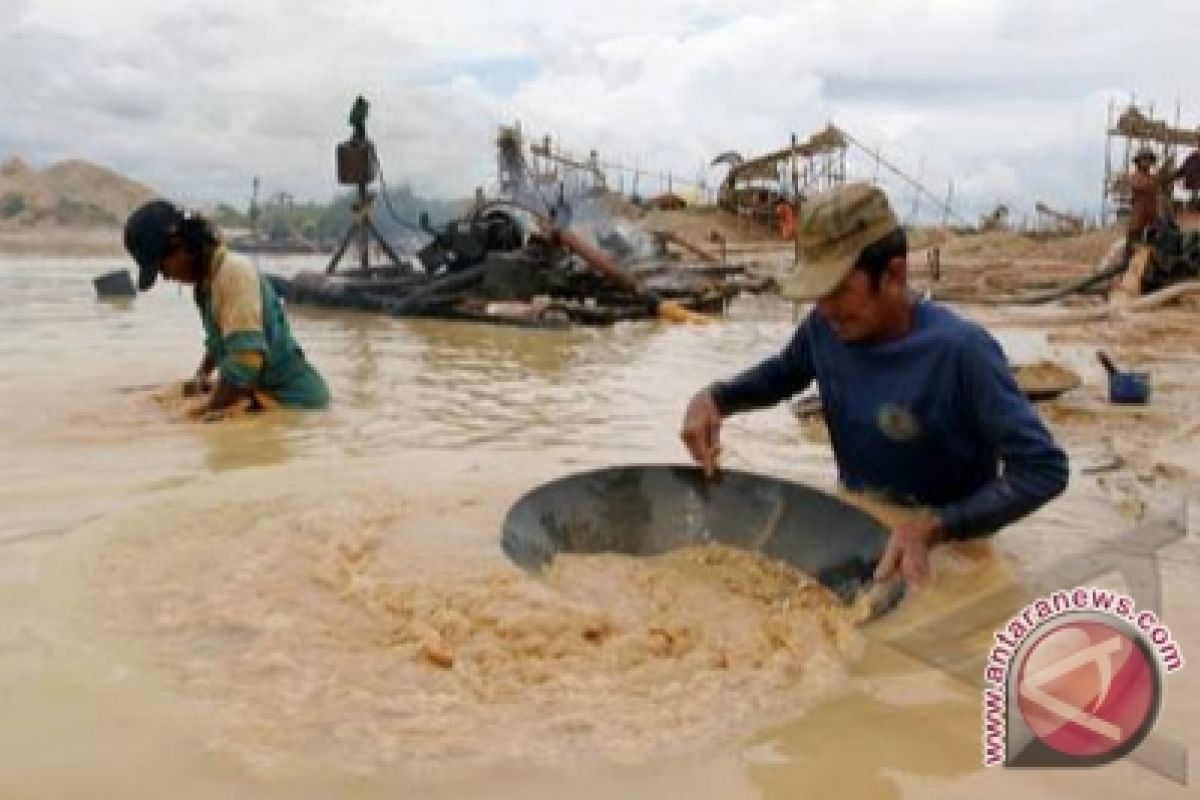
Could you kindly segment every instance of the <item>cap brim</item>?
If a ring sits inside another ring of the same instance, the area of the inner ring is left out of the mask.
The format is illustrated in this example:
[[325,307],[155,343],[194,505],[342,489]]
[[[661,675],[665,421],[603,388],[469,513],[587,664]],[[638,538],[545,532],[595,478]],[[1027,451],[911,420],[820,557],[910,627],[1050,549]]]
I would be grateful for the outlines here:
[[798,302],[816,301],[832,292],[854,267],[854,258],[816,262],[810,261],[801,263],[797,268],[780,280],[780,295],[786,299]]

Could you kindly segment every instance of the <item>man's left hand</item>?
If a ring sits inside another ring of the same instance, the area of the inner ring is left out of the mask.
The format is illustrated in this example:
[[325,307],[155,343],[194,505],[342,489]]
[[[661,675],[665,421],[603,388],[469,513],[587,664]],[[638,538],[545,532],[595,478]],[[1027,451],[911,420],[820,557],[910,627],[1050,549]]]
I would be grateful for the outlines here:
[[899,574],[910,588],[922,587],[929,579],[929,549],[945,537],[945,529],[941,520],[934,516],[922,516],[902,522],[893,527],[885,550],[874,575],[876,581],[885,581]]

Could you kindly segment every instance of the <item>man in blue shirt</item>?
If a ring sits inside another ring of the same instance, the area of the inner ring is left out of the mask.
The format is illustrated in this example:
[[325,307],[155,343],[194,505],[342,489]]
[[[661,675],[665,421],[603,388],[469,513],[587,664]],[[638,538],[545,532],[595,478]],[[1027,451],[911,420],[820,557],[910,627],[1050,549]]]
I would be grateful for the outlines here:
[[731,379],[703,389],[691,399],[680,434],[695,460],[711,475],[715,472],[723,417],[774,405],[817,382],[841,482],[849,489],[879,492],[896,502],[929,508],[932,513],[895,526],[875,577],[884,580],[899,572],[909,583],[921,584],[928,575],[928,549],[942,540],[985,536],[1028,514],[1063,491],[1068,477],[1067,459],[1015,383],[1001,348],[983,328],[932,302],[915,297],[907,286],[907,240],[882,190],[867,184],[848,184],[809,201],[800,221],[801,268],[785,282],[783,293],[791,299],[817,302],[780,353]]

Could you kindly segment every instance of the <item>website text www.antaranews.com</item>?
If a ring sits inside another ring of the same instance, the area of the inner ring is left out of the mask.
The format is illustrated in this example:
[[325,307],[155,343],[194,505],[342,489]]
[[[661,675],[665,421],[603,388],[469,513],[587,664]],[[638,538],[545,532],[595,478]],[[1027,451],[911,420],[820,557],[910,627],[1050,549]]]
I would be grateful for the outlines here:
[[1127,623],[1149,644],[1165,672],[1172,673],[1184,667],[1184,658],[1168,627],[1161,622],[1154,611],[1137,609],[1135,601],[1125,594],[1097,587],[1078,587],[1068,590],[1060,590],[1029,603],[994,634],[994,641],[985,666],[983,698],[983,758],[985,765],[996,766],[1005,763],[1006,704],[1005,686],[1015,655],[1022,644],[1034,630],[1047,621],[1067,613],[1094,612],[1110,615]]

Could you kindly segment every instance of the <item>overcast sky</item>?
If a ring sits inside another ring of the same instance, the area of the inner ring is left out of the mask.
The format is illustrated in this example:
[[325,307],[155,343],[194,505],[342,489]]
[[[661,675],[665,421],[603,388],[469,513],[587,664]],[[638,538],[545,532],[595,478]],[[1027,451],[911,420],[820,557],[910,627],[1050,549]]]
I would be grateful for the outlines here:
[[[526,131],[553,134],[565,147],[694,179],[715,155],[730,148],[748,154],[785,146],[792,131],[804,136],[832,120],[942,193],[952,178],[961,214],[972,216],[1002,201],[1024,211],[1036,200],[1081,211],[1098,211],[1107,103],[1137,95],[1173,117],[1178,99],[1185,126],[1200,127],[1200,0],[847,0],[732,2],[721,0],[557,0],[533,3],[468,0],[190,0],[0,0],[0,160],[18,153],[39,167],[70,156],[102,162],[187,202],[247,201],[252,176],[261,175],[265,191],[323,200],[334,194],[333,146],[349,134],[346,115],[358,92],[372,101],[369,127],[388,179],[434,196],[462,196],[493,180],[496,124],[520,119]],[[896,203],[910,208],[912,194],[896,192]],[[715,183],[722,169],[705,173]]]

